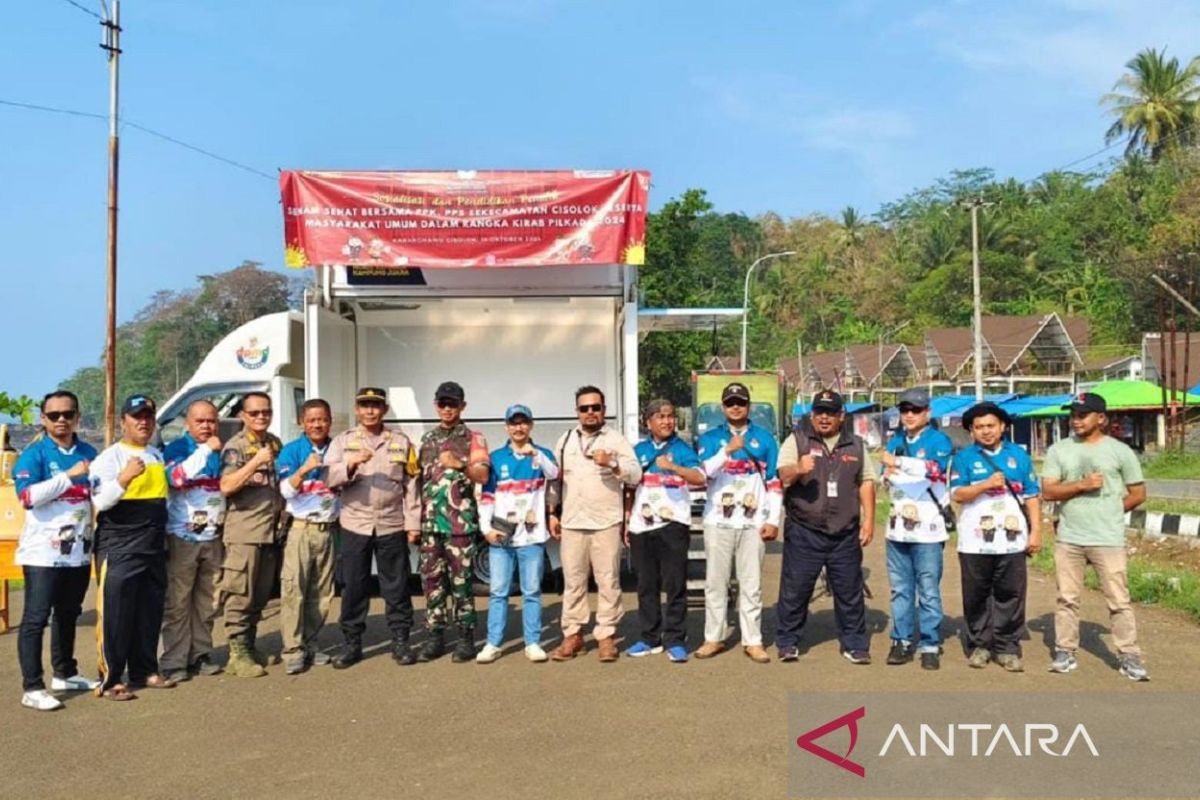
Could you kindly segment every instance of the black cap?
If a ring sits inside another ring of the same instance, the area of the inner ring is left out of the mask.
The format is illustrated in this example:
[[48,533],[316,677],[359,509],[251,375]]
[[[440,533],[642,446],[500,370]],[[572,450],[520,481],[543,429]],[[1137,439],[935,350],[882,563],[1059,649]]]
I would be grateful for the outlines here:
[[741,399],[749,403],[750,401],[750,394],[749,390],[744,384],[735,382],[729,384],[723,389],[721,397],[722,403],[730,399]]
[[930,399],[928,394],[925,390],[917,388],[913,388],[905,391],[900,395],[897,402],[897,406],[902,406],[907,405],[916,407],[922,409],[930,408]]
[[1073,400],[1068,404],[1064,405],[1063,409],[1073,412],[1081,412],[1088,413],[1092,412],[1101,413],[1106,413],[1107,407],[1105,398],[1098,394],[1085,392],[1077,394]]
[[971,406],[963,415],[962,420],[963,427],[969,430],[972,426],[974,419],[981,416],[992,415],[996,417],[1006,425],[1011,425],[1011,416],[1003,409],[995,403],[988,401],[984,401]]
[[843,411],[843,399],[840,394],[832,390],[826,389],[816,394],[813,399],[812,404],[812,411],[823,410],[837,412]]
[[387,404],[387,396],[384,389],[377,387],[361,387],[356,394],[355,399],[356,402],[372,401]]
[[140,394],[135,394],[128,397],[124,402],[121,410],[123,416],[133,416],[141,413],[148,409],[152,414],[156,413],[156,404],[150,397]]
[[451,381],[445,381],[436,388],[434,400],[450,399],[461,403],[465,401],[465,393],[462,387],[457,382]]

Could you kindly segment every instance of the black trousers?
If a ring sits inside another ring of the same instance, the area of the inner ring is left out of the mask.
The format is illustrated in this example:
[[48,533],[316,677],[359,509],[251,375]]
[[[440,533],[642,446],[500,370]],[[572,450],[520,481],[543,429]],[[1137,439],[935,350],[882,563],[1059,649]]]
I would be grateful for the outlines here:
[[393,638],[407,638],[413,623],[413,608],[407,587],[410,577],[409,554],[407,537],[403,531],[385,535],[357,533],[343,528],[341,534],[341,575],[343,582],[340,624],[344,637],[349,641],[360,641],[365,631],[369,605],[368,589],[373,555],[377,564],[380,592],[385,602],[385,618]]
[[100,560],[97,611],[99,677],[103,690],[121,682],[123,673],[128,669],[129,683],[136,685],[143,684],[147,678],[158,673],[157,650],[164,612],[167,584],[166,551],[153,554],[106,553]]
[[990,555],[959,553],[966,634],[968,649],[982,648],[996,655],[1009,654],[1021,655],[1021,639],[1025,633],[1025,611],[1027,580],[1026,553]]
[[78,672],[78,664],[74,656],[77,620],[80,615],[90,579],[90,566],[78,567],[23,567],[24,579],[24,605],[18,639],[18,656],[22,674],[24,691],[44,690],[42,655],[45,626],[51,624],[51,662],[54,676],[60,678],[74,677]]
[[823,567],[826,571],[834,601],[835,618],[840,646],[846,650],[868,650],[869,644],[866,630],[864,584],[862,565],[863,556],[857,528],[838,535],[828,535],[808,528],[789,519],[785,524],[785,531],[781,583],[777,608],[777,629],[776,644],[779,648],[799,646],[815,584]]
[[[682,645],[685,641],[685,622],[687,609],[686,578],[690,529],[680,522],[672,522],[654,530],[630,535],[633,562],[637,577],[638,610],[642,633],[641,640],[652,646],[665,646]],[[663,614],[660,598],[664,593],[666,597],[666,610]]]

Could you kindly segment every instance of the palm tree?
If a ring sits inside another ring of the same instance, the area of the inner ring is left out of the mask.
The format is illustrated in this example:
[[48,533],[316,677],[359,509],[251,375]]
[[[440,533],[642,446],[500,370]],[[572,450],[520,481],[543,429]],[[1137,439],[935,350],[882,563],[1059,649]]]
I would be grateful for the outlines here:
[[1114,84],[1114,90],[1100,99],[1117,118],[1106,134],[1106,143],[1128,136],[1125,154],[1143,153],[1154,160],[1178,146],[1195,140],[1197,119],[1200,114],[1200,57],[1194,58],[1182,69],[1177,58],[1166,59],[1165,48],[1161,51],[1150,48],[1140,52],[1125,65],[1129,71]]

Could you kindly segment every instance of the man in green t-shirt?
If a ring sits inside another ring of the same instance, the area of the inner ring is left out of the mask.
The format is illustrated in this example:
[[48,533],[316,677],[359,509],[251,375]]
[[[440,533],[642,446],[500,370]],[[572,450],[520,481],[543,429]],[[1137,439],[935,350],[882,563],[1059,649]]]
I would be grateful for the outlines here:
[[1140,465],[1133,451],[1125,444],[1105,434],[1107,406],[1103,396],[1084,392],[1065,408],[1070,410],[1073,436],[1051,446],[1045,460],[1042,489],[1044,499],[1060,503],[1055,559],[1058,596],[1055,618],[1055,653],[1050,672],[1067,673],[1077,668],[1075,653],[1079,643],[1079,604],[1084,585],[1084,572],[1089,563],[1094,567],[1110,611],[1110,623],[1122,674],[1134,681],[1149,680],[1137,642],[1135,621],[1127,582],[1124,514],[1146,501],[1146,489]]

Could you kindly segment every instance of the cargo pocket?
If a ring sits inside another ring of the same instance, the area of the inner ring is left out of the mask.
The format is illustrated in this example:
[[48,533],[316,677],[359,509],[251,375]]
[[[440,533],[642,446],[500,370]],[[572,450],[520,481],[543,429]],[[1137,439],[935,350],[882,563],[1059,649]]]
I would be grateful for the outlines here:
[[220,592],[225,595],[238,596],[249,596],[249,558],[236,547],[231,546],[227,548],[222,566],[219,587]]

